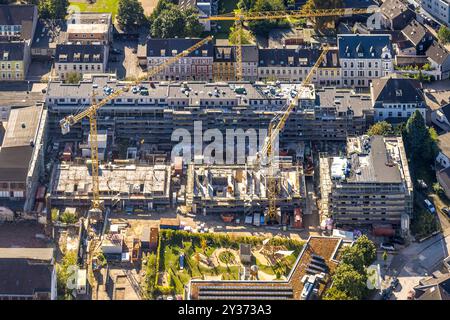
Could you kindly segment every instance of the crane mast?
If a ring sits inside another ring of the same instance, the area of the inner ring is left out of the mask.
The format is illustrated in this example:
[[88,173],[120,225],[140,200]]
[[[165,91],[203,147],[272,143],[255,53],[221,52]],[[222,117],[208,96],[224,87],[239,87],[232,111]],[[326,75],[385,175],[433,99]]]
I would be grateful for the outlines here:
[[182,58],[188,55],[192,52],[200,48],[208,42],[212,40],[213,36],[208,36],[182,52],[168,59],[162,63],[152,68],[143,76],[120,89],[115,91],[98,102],[97,102],[95,97],[96,95],[95,90],[92,94],[91,100],[92,104],[86,109],[75,115],[70,115],[61,120],[60,124],[63,135],[69,133],[71,127],[86,117],[89,119],[90,129],[91,166],[92,184],[92,191],[93,195],[92,200],[91,212],[101,213],[103,207],[100,199],[99,184],[99,171],[98,148],[97,119],[97,111],[109,102],[123,94],[129,91],[132,87],[140,85],[144,81],[161,72],[167,67]]
[[269,222],[276,222],[277,210],[276,202],[278,191],[277,177],[279,176],[276,170],[274,159],[274,144],[277,140],[279,134],[283,129],[291,113],[298,103],[301,96],[306,89],[306,86],[310,84],[316,72],[329,50],[329,48],[325,46],[317,60],[302,83],[295,97],[290,100],[287,107],[283,112],[280,117],[276,117],[270,122],[268,133],[268,137],[263,145],[261,153],[264,158],[266,156],[268,168],[267,181],[268,201],[267,218]]

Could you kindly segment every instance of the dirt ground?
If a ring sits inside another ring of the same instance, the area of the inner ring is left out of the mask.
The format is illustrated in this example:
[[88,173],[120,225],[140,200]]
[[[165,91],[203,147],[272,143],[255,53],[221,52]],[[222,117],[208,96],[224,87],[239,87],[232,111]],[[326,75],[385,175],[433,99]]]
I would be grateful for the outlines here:
[[144,9],[144,11],[145,15],[149,16],[153,11],[157,5],[158,1],[159,0],[139,0],[139,1]]
[[6,248],[17,247],[37,248],[50,246],[51,242],[48,240],[40,238],[44,235],[44,230],[43,226],[35,222],[16,222],[12,223],[0,223],[0,247]]

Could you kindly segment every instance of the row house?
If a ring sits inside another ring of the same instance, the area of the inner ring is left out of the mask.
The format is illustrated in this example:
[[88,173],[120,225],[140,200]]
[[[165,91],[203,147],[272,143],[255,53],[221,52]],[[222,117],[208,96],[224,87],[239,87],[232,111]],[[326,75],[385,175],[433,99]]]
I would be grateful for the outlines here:
[[[166,67],[163,71],[158,74],[153,76],[150,80],[168,81],[171,80],[188,80],[209,81],[213,81],[213,54],[214,48],[212,43],[207,43],[171,65]],[[188,38],[184,39],[147,39],[147,65],[149,72],[155,67],[195,45],[201,39],[195,39]]]
[[346,34],[344,35],[338,35],[339,56],[342,73],[343,85],[353,87],[368,87],[373,79],[382,77],[388,75],[394,71],[394,65],[393,67],[394,57],[390,35],[385,35],[369,34],[365,35],[355,34]]
[[413,5],[405,1],[399,0],[385,0],[380,7],[381,21],[382,27],[393,30],[401,30],[406,27],[410,20],[414,18],[415,14]]
[[426,51],[433,42],[434,38],[432,34],[421,24],[417,20],[413,19],[401,32],[403,36],[407,39],[413,49],[415,55],[424,55]]
[[431,45],[426,52],[426,55],[431,65],[432,69],[436,71],[436,80],[442,80],[450,78],[450,54],[448,50],[441,44],[436,41],[434,41]]
[[28,69],[30,62],[30,51],[28,43],[23,41],[17,42],[0,42],[0,81],[20,81],[25,79]]
[[62,80],[66,80],[70,74],[76,74],[81,77],[85,74],[105,73],[108,59],[108,51],[106,46],[102,45],[83,45],[61,44],[56,47],[55,66],[55,74]]
[[38,18],[37,6],[33,5],[0,5],[0,58],[1,62],[0,77],[0,81],[24,80],[30,63],[31,45],[36,29]]
[[[214,80],[221,81],[234,81],[236,78],[237,69],[236,58],[236,53],[235,46],[229,45],[228,44],[224,45],[216,44],[214,47],[213,72]],[[242,45],[242,76],[244,81],[256,81],[258,74],[258,49],[256,45]]]

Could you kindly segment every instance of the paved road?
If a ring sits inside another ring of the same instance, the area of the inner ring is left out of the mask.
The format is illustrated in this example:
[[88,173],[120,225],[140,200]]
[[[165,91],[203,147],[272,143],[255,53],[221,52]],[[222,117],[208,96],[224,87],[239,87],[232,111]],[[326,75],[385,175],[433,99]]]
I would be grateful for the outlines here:
[[439,234],[421,243],[414,243],[401,251],[401,253],[395,256],[390,266],[390,268],[394,274],[399,278],[400,285],[396,292],[395,291],[392,299],[397,299],[402,300],[406,299],[408,293],[413,287],[417,285],[419,280],[435,271],[443,259],[449,255],[450,247],[450,230],[448,230],[443,234]]

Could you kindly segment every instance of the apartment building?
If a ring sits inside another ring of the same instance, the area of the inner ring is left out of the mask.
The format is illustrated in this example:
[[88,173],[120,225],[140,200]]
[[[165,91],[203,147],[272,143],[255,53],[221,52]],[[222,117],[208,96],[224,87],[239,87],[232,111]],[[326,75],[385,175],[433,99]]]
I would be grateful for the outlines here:
[[[216,44],[214,47],[213,72],[214,81],[236,81],[236,70],[237,66],[236,61],[236,51],[234,46],[226,44]],[[255,45],[242,45],[242,77],[244,81],[253,81],[257,80],[258,72],[258,47]]]
[[371,96],[375,117],[375,121],[381,121],[385,120],[391,122],[397,123],[402,121],[406,121],[417,109],[421,114],[425,120],[427,110],[426,103],[421,83],[417,80],[401,78],[394,75],[389,76],[374,80],[371,85]]
[[31,41],[33,38],[35,33],[38,17],[37,6],[33,5],[0,5],[0,41]]
[[103,45],[85,45],[63,44],[59,44],[56,48],[55,66],[54,69],[56,76],[63,80],[67,80],[68,74],[76,74],[81,76],[85,74],[104,73],[106,70],[108,58],[108,47]]
[[348,225],[361,226],[389,225],[393,228],[401,229],[406,234],[409,229],[409,223],[413,208],[413,185],[409,170],[402,137],[360,136],[348,138],[347,143],[347,154],[343,157],[329,157],[323,154],[320,160],[320,180],[322,199],[322,214],[331,218],[336,226]]
[[[260,81],[268,80],[271,81],[290,81],[301,82],[308,74],[320,55],[320,49],[303,48],[299,46],[295,48],[279,48],[259,49],[258,79]],[[317,82],[317,74],[313,78],[313,82]]]
[[111,27],[106,24],[68,24],[66,33],[67,39],[66,43],[73,43],[85,45],[92,44],[98,44],[109,45],[111,38]]
[[0,201],[2,205],[18,212],[28,212],[32,210],[40,173],[43,166],[43,147],[46,124],[47,111],[43,109],[43,104],[38,104],[35,106],[25,107],[11,110],[4,129],[3,141],[1,141],[0,156]]
[[421,7],[424,9],[429,13],[435,18],[448,26],[450,26],[450,1],[448,0],[421,0],[420,3]]
[[0,5],[0,60],[1,64],[0,73],[0,81],[17,81],[24,80],[26,76],[31,59],[31,51],[30,47],[35,33],[38,19],[37,6],[33,5]]
[[338,35],[339,58],[342,71],[342,80],[344,86],[357,87],[368,87],[373,79],[386,76],[394,71],[393,63],[394,61],[394,52],[392,46],[390,35],[385,35],[369,34],[365,35],[359,34],[347,34],[343,35]]
[[[253,85],[249,83],[207,83],[197,82],[153,83],[145,82],[141,85],[146,89],[142,93],[132,90],[109,102],[98,111],[99,130],[105,130],[116,138],[137,139],[145,139],[145,143],[154,144],[160,150],[170,152],[177,141],[171,141],[172,132],[180,127],[193,133],[195,121],[201,121],[203,130],[218,129],[225,133],[225,129],[267,129],[270,121],[282,111],[298,84],[282,84],[278,86],[264,85]],[[369,95],[357,94],[348,89],[325,88],[315,90],[313,86],[311,91],[304,94],[299,105],[292,113],[280,140],[284,147],[300,141],[345,141],[348,134],[363,134],[372,122],[372,106]],[[49,83],[46,96],[46,103],[52,116],[49,122],[55,136],[60,135],[59,121],[65,116],[78,112],[80,105],[87,105],[91,103],[89,95],[94,84],[100,88],[107,86],[114,91],[124,88],[125,83],[110,79],[106,76],[95,76],[90,80],[84,80],[77,85],[54,82]],[[87,139],[86,133],[90,131],[88,122],[83,122],[72,127],[71,131],[64,139]],[[105,96],[102,90],[98,90],[98,100]]]
[[18,42],[0,42],[0,81],[20,81],[25,79],[31,59],[30,52],[29,43],[22,41]]
[[[184,80],[213,81],[213,63],[214,51],[213,44],[208,42],[199,49],[195,50],[185,57],[180,59],[175,63],[169,66],[163,71],[157,75],[153,76],[151,80]],[[165,61],[191,47],[201,40],[189,38],[183,39],[174,38],[172,39],[147,39],[147,67],[150,72],[155,66],[159,65]]]

